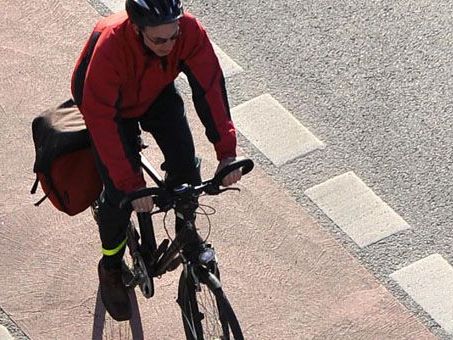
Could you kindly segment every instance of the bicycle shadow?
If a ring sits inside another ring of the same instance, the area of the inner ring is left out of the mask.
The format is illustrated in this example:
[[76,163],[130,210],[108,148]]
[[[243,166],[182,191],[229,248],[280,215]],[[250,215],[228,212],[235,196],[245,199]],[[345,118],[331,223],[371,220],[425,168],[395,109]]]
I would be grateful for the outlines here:
[[[93,326],[92,333],[92,340],[102,340],[106,330],[106,310],[100,296],[100,288],[98,287],[95,309]],[[143,328],[136,295],[134,289],[129,289],[129,295],[132,307],[132,316],[129,322],[129,326],[133,340],[144,340]],[[117,322],[109,317],[110,321],[124,328],[125,322]]]

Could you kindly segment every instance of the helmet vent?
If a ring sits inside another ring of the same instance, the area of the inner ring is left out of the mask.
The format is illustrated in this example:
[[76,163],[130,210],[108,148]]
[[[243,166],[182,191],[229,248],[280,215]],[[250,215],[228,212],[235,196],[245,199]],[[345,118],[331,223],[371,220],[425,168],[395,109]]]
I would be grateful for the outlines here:
[[150,10],[149,6],[147,4],[144,0],[134,0],[136,3],[142,7],[148,9],[146,10]]
[[152,26],[156,26],[177,21],[179,19],[183,16],[183,8],[181,0],[126,0],[126,8],[130,21],[140,27]]

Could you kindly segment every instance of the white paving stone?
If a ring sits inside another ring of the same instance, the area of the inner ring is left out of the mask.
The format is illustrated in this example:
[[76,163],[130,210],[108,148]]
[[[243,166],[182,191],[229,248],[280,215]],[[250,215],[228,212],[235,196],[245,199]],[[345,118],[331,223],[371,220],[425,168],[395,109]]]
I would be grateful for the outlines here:
[[264,154],[268,158],[276,165],[280,166],[293,159],[311,152],[325,147],[324,143],[318,139],[269,94],[265,94],[239,105],[231,110],[234,122],[240,132]]
[[[215,54],[216,54],[219,60],[220,66],[223,72],[225,78],[228,78],[237,74],[243,72],[243,69],[233,60],[214,43],[211,42],[213,46]],[[187,82],[187,78],[184,73],[180,73],[179,77],[185,81]]]
[[2,325],[0,325],[0,340],[13,340],[13,338],[10,334],[8,330]]
[[384,202],[365,184],[352,172],[348,172],[311,188],[305,191],[306,195],[337,225],[353,240],[361,247],[365,247],[399,231],[410,228],[406,222]]
[[221,50],[219,46],[214,43],[212,43],[215,52],[218,58],[225,77],[230,77],[236,74],[243,72],[243,69],[222,50]]
[[390,275],[412,298],[416,302],[428,313],[432,316],[435,321],[447,332],[453,335],[453,268],[440,254],[434,254],[427,257],[397,271]]
[[115,13],[120,11],[125,10],[125,1],[123,0],[101,0],[101,2],[113,12]]

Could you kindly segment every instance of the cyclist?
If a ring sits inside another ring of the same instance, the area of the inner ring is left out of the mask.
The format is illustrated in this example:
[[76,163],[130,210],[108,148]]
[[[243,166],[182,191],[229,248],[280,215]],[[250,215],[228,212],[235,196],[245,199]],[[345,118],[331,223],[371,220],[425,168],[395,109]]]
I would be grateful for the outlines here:
[[[93,143],[98,169],[103,181],[104,189],[100,197],[97,218],[103,254],[98,266],[98,271],[102,301],[110,315],[118,321],[131,319],[131,304],[121,277],[121,262],[125,251],[127,227],[131,212],[119,208],[120,201],[127,195],[146,186],[140,165],[140,130],[150,132],[161,150],[165,160],[162,169],[166,171],[166,181],[169,186],[186,182],[194,184],[200,183],[199,163],[195,157],[194,144],[185,114],[183,100],[175,87],[174,80],[181,71],[185,73],[191,86],[195,108],[204,126],[207,138],[213,143],[219,163],[217,171],[236,158],[236,133],[230,114],[222,71],[205,30],[197,19],[183,9],[180,0],[126,0],[126,10],[102,19],[97,23],[76,64],[72,78],[72,94],[83,115]],[[132,201],[132,209],[138,212],[147,212],[153,210],[153,201],[150,196]],[[223,179],[223,185],[228,186],[241,179],[240,171],[236,170]]]

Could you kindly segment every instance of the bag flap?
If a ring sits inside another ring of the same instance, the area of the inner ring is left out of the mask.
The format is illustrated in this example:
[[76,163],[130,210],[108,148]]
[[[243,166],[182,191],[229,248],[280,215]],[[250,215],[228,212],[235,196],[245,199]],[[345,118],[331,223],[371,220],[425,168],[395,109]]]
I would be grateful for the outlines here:
[[49,171],[52,163],[54,159],[64,154],[72,152],[81,149],[90,147],[90,138],[82,115],[73,101],[69,100],[55,108],[50,109],[45,111],[33,120],[32,125],[32,133],[35,146],[35,161],[33,170],[35,173],[40,172]]

